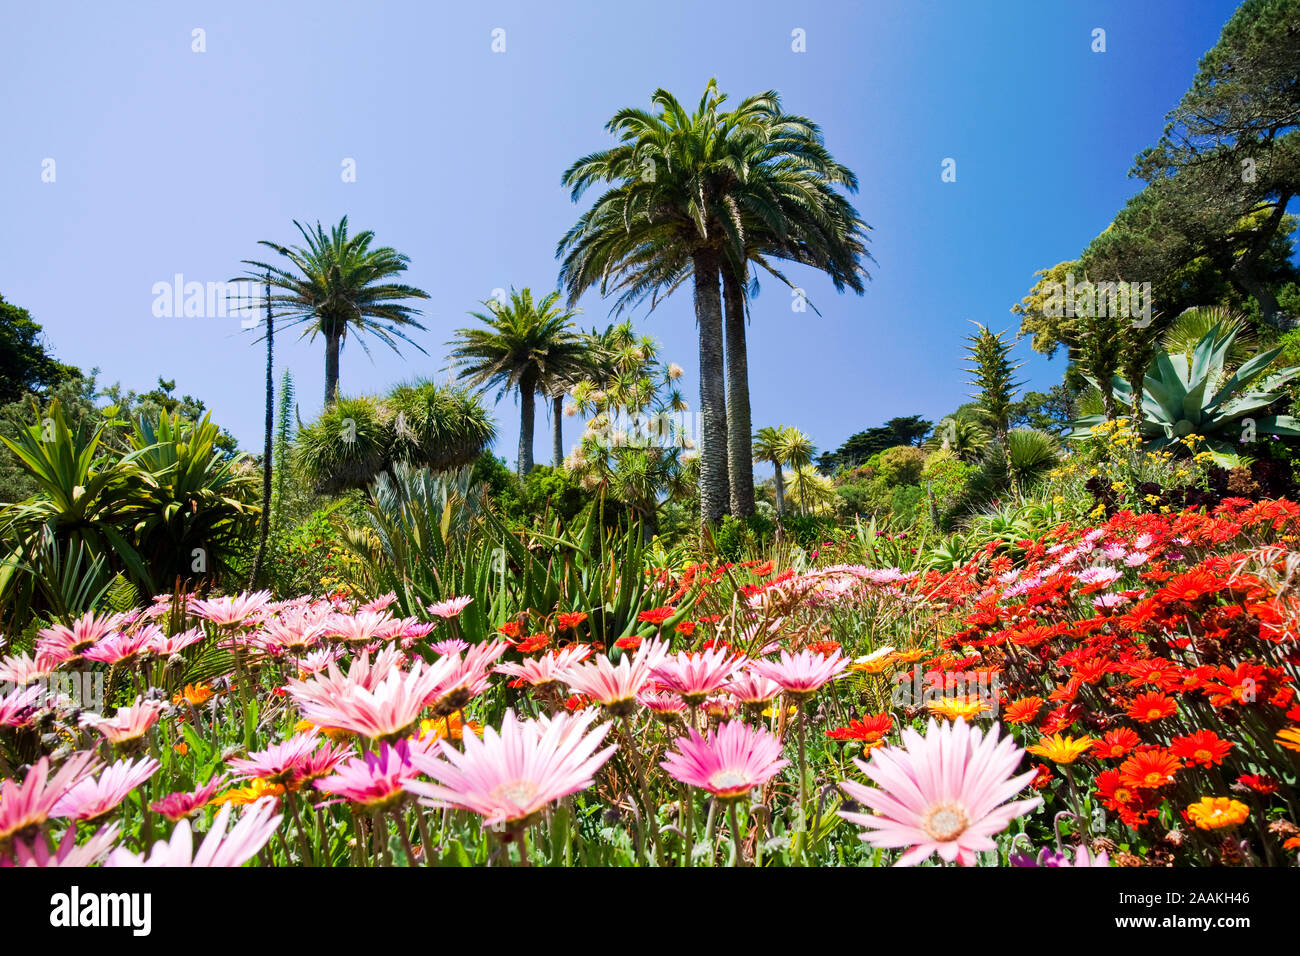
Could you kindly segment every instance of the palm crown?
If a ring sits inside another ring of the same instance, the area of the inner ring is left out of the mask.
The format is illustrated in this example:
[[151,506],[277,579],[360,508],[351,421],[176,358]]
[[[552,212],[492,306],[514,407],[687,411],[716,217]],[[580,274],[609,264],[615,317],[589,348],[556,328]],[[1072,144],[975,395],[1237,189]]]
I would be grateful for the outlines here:
[[338,391],[340,350],[351,330],[367,353],[365,335],[371,334],[399,353],[399,340],[414,344],[403,331],[404,327],[425,328],[414,318],[422,313],[402,301],[409,299],[428,299],[426,291],[390,280],[406,271],[409,258],[388,247],[371,248],[374,233],[366,230],[349,236],[346,216],[327,233],[318,221],[314,230],[294,221],[306,244],[302,246],[286,246],[263,239],[260,244],[274,249],[291,264],[285,267],[253,260],[243,260],[254,269],[248,277],[260,280],[268,276],[274,291],[270,300],[278,318],[287,319],[286,326],[306,325],[303,336],[326,338],[325,404],[335,401]]
[[518,463],[520,476],[531,470],[535,398],[538,391],[551,396],[561,384],[579,379],[585,370],[590,346],[586,338],[578,332],[573,322],[576,311],[562,307],[558,291],[535,301],[529,288],[516,291],[512,289],[508,301],[486,300],[487,312],[469,313],[482,325],[458,330],[451,344],[451,359],[457,366],[460,379],[471,386],[486,388],[496,387],[498,401],[508,391],[518,391],[521,408],[521,428]]

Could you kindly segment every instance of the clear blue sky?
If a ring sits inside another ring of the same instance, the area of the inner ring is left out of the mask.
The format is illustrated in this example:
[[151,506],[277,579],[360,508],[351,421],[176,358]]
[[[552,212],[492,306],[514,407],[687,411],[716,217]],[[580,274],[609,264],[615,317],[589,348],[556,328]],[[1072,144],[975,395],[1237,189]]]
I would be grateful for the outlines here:
[[[824,315],[791,313],[789,291],[769,280],[754,305],[750,365],[755,425],[797,424],[824,449],[895,415],[942,416],[967,398],[960,347],[972,320],[1015,329],[1009,309],[1031,286],[1033,271],[1076,256],[1140,185],[1126,175],[1134,154],[1151,143],[1237,4],[1230,2],[773,3],[769,2],[543,3],[223,2],[8,5],[0,38],[0,211],[8,237],[0,265],[0,295],[32,311],[57,357],[143,392],[162,374],[206,402],[247,449],[261,447],[264,354],[236,319],[154,318],[152,286],[182,272],[187,280],[225,281],[259,253],[258,239],[294,242],[293,219],[334,223],[341,215],[410,256],[409,281],[429,291],[421,345],[399,357],[372,342],[373,361],[352,341],[342,353],[342,388],[354,395],[443,369],[450,332],[497,286],[555,287],[555,243],[578,215],[559,179],[572,159],[611,142],[602,126],[620,106],[643,105],[660,85],[693,103],[713,75],[734,98],[775,87],[788,108],[822,124],[830,150],[861,179],[856,205],[873,230],[874,278],[865,296],[839,295],[815,275],[792,270]],[[696,339],[689,289],[641,323],[687,371],[687,395],[697,404]],[[323,391],[323,344],[281,338],[276,363],[294,370],[304,421],[316,416]],[[1031,388],[1059,382],[1064,363],[1032,354],[1026,339],[1018,348]],[[500,404],[497,452],[512,460],[519,413],[509,398]],[[606,322],[607,305],[591,294],[582,301],[584,326]],[[957,160],[957,182],[941,182],[941,161]],[[206,53],[191,52],[193,28],[206,30]],[[1096,26],[1106,29],[1106,53],[1089,49]],[[491,52],[493,28],[505,29],[506,52]],[[341,163],[356,160],[357,182],[342,182]],[[44,159],[55,159],[56,182],[41,182]],[[791,50],[795,28],[806,32],[806,53]],[[541,419],[536,452],[550,457]]]

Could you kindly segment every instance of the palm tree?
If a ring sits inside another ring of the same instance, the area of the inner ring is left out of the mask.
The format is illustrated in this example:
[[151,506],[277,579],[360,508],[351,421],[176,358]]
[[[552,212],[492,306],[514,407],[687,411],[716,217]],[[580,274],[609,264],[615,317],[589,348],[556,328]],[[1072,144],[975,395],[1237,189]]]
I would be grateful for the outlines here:
[[[830,160],[812,123],[781,113],[779,98],[773,91],[744,100],[734,111],[718,111],[725,98],[711,80],[696,112],[690,116],[670,93],[659,89],[653,98],[658,114],[624,109],[607,126],[623,140],[618,147],[580,159],[564,176],[576,200],[593,181],[617,182],[563,239],[559,252],[566,256],[562,273],[572,299],[591,286],[621,291],[618,308],[649,298],[657,302],[690,278],[694,283],[700,339],[702,437],[701,478],[702,521],[715,522],[728,508],[743,516],[753,511],[751,433],[744,326],[748,262],[753,261],[788,283],[766,260],[773,256],[825,268],[837,283],[860,288],[863,225],[851,207],[829,187],[833,181],[856,187],[850,173]],[[726,298],[724,348],[723,309],[717,287],[721,278]]]
[[754,461],[769,463],[774,466],[774,488],[776,500],[776,509],[778,518],[785,512],[783,464],[785,464],[783,443],[781,434],[783,426],[767,426],[758,430],[754,437],[752,452]]
[[373,334],[400,355],[397,339],[414,344],[401,329],[405,327],[424,328],[414,317],[422,314],[401,300],[430,298],[422,289],[389,281],[407,270],[408,258],[389,247],[370,248],[374,233],[368,230],[349,237],[347,216],[327,234],[318,221],[313,232],[294,220],[307,246],[286,246],[266,240],[260,241],[290,261],[289,269],[253,260],[242,260],[256,271],[245,277],[259,279],[269,272],[271,286],[281,291],[269,298],[279,317],[290,320],[281,327],[306,324],[303,336],[324,336],[326,346],[325,369],[325,405],[335,401],[338,391],[340,353],[350,329],[367,352],[364,335]]
[[[783,460],[791,469],[794,474],[793,483],[811,487],[811,483],[804,480],[817,450],[810,437],[794,426],[782,426],[779,445]],[[808,494],[800,497],[801,512],[809,499]]]
[[529,287],[518,291],[512,289],[507,304],[487,299],[488,313],[470,313],[483,327],[457,329],[452,345],[452,361],[462,365],[459,377],[473,387],[498,387],[497,401],[508,391],[517,390],[521,409],[521,425],[516,472],[522,477],[533,468],[533,443],[536,395],[540,392],[554,400],[555,382],[574,380],[582,374],[589,347],[572,322],[577,311],[559,306],[560,293],[552,292],[536,302]]

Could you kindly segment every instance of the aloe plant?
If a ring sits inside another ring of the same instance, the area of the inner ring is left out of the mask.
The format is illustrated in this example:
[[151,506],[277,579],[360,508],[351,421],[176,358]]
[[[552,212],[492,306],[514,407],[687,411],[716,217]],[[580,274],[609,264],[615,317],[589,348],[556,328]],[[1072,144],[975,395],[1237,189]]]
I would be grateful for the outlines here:
[[[1144,378],[1139,431],[1153,449],[1171,446],[1194,434],[1203,437],[1209,450],[1221,464],[1232,464],[1243,451],[1242,444],[1263,435],[1300,436],[1300,421],[1287,414],[1264,414],[1285,396],[1282,387],[1300,375],[1300,366],[1267,371],[1281,350],[1280,346],[1255,354],[1229,374],[1225,362],[1235,346],[1240,329],[1217,323],[1201,337],[1189,354],[1159,349]],[[1103,415],[1088,415],[1075,420],[1071,439],[1089,438],[1093,427],[1105,420]],[[1118,375],[1111,380],[1117,401],[1132,405],[1131,386]]]

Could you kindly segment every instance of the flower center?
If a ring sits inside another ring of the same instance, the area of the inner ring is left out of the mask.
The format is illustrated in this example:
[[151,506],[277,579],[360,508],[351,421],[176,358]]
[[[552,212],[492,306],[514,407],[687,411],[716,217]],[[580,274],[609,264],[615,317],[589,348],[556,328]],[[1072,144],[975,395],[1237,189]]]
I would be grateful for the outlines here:
[[528,810],[531,803],[538,793],[538,788],[532,780],[520,779],[499,785],[491,792],[494,798],[501,803],[506,804],[508,809]]
[[710,788],[720,792],[730,792],[740,790],[748,790],[750,786],[749,778],[743,773],[737,770],[729,769],[724,769],[716,772],[709,777]]
[[921,825],[927,834],[937,842],[951,842],[962,834],[970,823],[961,805],[954,803],[946,802],[937,804],[930,808],[922,818]]
[[1208,762],[1212,760],[1212,755],[1207,749],[1200,749],[1195,752],[1195,758],[1200,761]]

